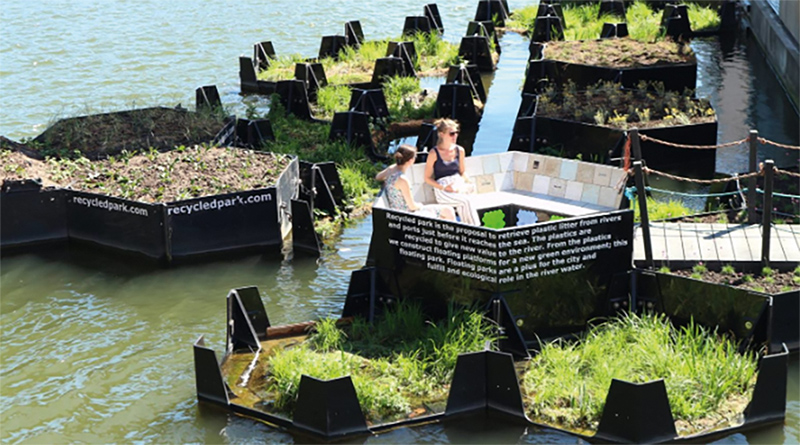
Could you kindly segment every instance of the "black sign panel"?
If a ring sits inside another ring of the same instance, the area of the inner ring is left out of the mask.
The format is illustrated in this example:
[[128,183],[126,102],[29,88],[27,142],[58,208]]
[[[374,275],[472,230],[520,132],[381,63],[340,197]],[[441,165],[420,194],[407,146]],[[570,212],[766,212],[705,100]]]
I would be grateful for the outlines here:
[[627,272],[631,267],[633,227],[633,216],[630,210],[601,213],[551,222],[519,226],[500,230],[478,227],[379,208],[373,210],[373,236],[370,250],[371,260],[377,267],[394,271],[401,293],[405,296],[425,298],[427,302],[437,301],[442,302],[457,301],[465,303],[487,301],[492,294],[504,294],[521,330],[528,340],[562,332],[582,329],[589,318],[606,313],[607,290],[614,274]]
[[51,241],[67,240],[67,232],[65,192],[59,189],[41,189],[37,187],[18,191],[4,190],[0,198],[0,245],[4,248]]
[[281,244],[282,240],[277,208],[276,187],[200,198],[166,204],[166,217],[171,254],[173,258],[221,251]]
[[163,219],[164,205],[138,202],[103,195],[74,191],[65,191],[67,195],[67,225],[70,239],[92,242],[105,246],[142,254],[152,258],[160,259],[165,257],[165,249]]

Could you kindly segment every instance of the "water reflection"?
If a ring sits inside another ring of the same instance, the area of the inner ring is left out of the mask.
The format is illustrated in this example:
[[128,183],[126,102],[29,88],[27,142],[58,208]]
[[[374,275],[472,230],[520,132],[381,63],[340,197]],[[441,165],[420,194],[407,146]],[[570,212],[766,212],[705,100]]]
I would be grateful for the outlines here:
[[[760,136],[779,143],[794,145],[800,145],[800,127],[797,113],[768,64],[756,42],[744,35],[736,35],[724,46],[718,38],[694,39],[691,45],[698,57],[697,96],[709,98],[716,111],[719,123],[718,132],[718,143],[726,143],[742,139],[748,136],[750,129],[757,129]],[[717,171],[725,173],[747,172],[748,168],[749,146],[745,145],[721,149],[717,152]],[[782,149],[774,146],[759,145],[758,160],[774,159],[779,167],[797,166],[800,152]]]

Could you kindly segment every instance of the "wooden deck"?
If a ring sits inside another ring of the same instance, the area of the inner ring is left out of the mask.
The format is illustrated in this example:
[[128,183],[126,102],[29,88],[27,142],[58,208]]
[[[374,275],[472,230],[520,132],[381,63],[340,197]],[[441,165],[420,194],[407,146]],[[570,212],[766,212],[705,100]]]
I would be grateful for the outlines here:
[[[653,258],[657,265],[667,262],[720,262],[724,263],[745,262],[757,262],[761,261],[762,241],[762,230],[761,225],[733,224],[683,223],[662,223],[650,223],[650,230],[652,241]],[[772,226],[770,237],[770,262],[779,263],[800,263],[800,225],[790,225],[784,224]],[[634,259],[637,263],[646,260],[641,227],[636,226],[634,236]]]

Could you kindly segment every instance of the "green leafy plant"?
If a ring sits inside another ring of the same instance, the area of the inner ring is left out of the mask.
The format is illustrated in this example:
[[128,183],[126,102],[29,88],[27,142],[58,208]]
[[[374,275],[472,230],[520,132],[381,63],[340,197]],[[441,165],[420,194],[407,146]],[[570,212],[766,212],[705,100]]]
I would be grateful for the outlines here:
[[732,265],[729,264],[725,265],[721,268],[721,274],[726,275],[732,276],[736,274],[735,268]]

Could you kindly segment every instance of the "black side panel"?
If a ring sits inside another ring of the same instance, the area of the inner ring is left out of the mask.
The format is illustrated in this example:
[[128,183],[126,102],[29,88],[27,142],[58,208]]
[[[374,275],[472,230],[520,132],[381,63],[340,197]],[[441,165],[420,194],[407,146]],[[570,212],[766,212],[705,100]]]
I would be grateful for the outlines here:
[[800,290],[796,290],[779,294],[773,295],[772,328],[770,334],[771,350],[781,350],[780,344],[785,344],[790,352],[796,352],[800,347]]
[[459,50],[459,56],[470,63],[476,65],[481,72],[492,72],[495,68],[488,36],[466,36],[461,39]]
[[302,252],[314,255],[319,255],[321,251],[321,245],[318,237],[315,231],[310,207],[306,201],[298,200],[291,200],[292,226],[292,242],[295,252]]
[[[13,184],[5,181],[0,198],[0,247],[4,248],[44,242],[66,240],[68,235],[67,228],[66,205],[66,195],[64,191],[59,189],[40,189],[40,184],[30,187],[25,186],[19,183]],[[24,181],[28,183],[33,181]]]
[[517,379],[512,356],[506,353],[487,351],[461,354],[458,358],[445,413],[448,416],[477,410],[488,409],[496,410],[520,418],[525,418],[521,393]]
[[486,358],[487,390],[487,399],[488,407],[519,418],[525,418],[523,401],[519,383],[517,377],[512,356],[509,354],[490,351],[485,351]]
[[334,162],[323,162],[315,164],[319,169],[320,173],[324,176],[325,181],[336,206],[340,206],[343,205],[344,199],[344,194],[340,177],[338,171]]
[[254,190],[181,201],[167,204],[166,215],[169,231],[169,240],[173,258],[231,250],[282,245],[282,240],[276,202],[276,187],[271,187],[266,189]]
[[608,393],[596,436],[594,437],[613,442],[632,443],[654,443],[672,439],[677,436],[663,379],[641,384],[636,384],[613,379]]
[[[745,290],[668,274],[653,273],[658,279],[660,298],[657,308],[679,324],[685,323],[692,319],[698,324],[711,327],[718,326],[720,332],[731,332],[740,340],[744,341],[751,337],[757,328],[762,314],[768,308],[768,297]],[[652,288],[648,293],[652,294]],[[639,294],[644,293],[640,289]]]
[[445,412],[447,416],[486,408],[488,404],[487,397],[487,380],[486,371],[487,355],[482,352],[463,354],[458,356]]
[[149,204],[100,195],[75,191],[65,191],[67,198],[67,212],[68,230],[70,239],[95,243],[100,245],[141,254],[156,259],[161,259],[167,257],[164,228],[164,205]]
[[293,418],[293,425],[298,428],[328,438],[332,438],[349,434],[368,433],[367,424],[358,402],[356,393],[350,376],[327,381],[322,381],[303,374],[299,385],[297,402]]
[[745,410],[745,423],[780,421],[785,418],[786,408],[788,361],[788,352],[784,352],[762,357],[759,366],[759,371],[751,402]]
[[[714,177],[717,150],[701,150],[670,147],[648,141],[641,141],[642,155],[649,167],[686,177],[710,179]],[[704,145],[715,145],[717,140],[717,123],[713,122],[642,130],[641,133],[657,139],[679,144]]]
[[448,117],[457,121],[470,124],[475,123],[480,120],[480,115],[476,111],[472,96],[472,90],[469,85],[459,84],[442,84],[439,88],[439,94],[437,98],[436,111],[438,117]]
[[254,331],[258,337],[258,339],[262,341],[266,340],[266,334],[267,328],[271,326],[270,322],[261,298],[258,288],[253,286],[234,289],[230,292],[237,295],[242,304],[248,319],[249,319]]
[[[243,303],[237,290],[232,290],[227,297],[227,319],[226,324],[227,330],[226,347],[228,352],[247,351],[256,351],[261,349],[259,341],[259,336],[254,329],[248,310]],[[266,337],[266,328],[261,336]],[[251,294],[249,291],[244,294]]]
[[204,339],[201,335],[194,345],[194,360],[196,380],[196,388],[198,399],[219,404],[225,406],[229,405],[228,391],[223,379],[221,371],[214,351],[205,346]]

